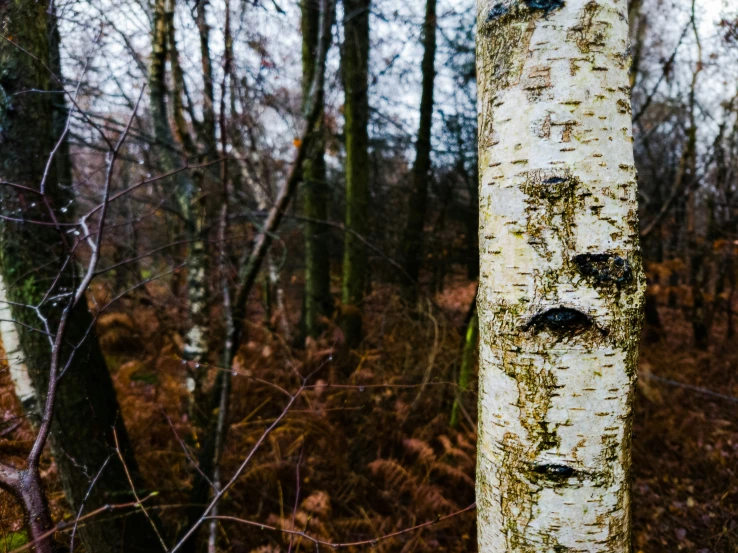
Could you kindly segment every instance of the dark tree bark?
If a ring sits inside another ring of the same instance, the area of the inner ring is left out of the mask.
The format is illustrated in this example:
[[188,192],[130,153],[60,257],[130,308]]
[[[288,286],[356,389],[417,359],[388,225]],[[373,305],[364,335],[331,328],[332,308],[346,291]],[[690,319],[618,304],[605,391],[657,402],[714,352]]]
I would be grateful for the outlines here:
[[320,222],[327,220],[329,194],[326,180],[325,149],[325,127],[323,120],[324,93],[322,84],[318,88],[313,98],[311,89],[317,77],[322,82],[325,74],[315,75],[318,63],[317,52],[319,47],[321,10],[319,0],[302,0],[302,26],[303,100],[306,105],[311,101],[316,102],[320,107],[320,123],[308,139],[306,160],[303,167],[304,210],[307,221],[305,225],[305,284],[304,317],[305,332],[308,336],[315,337],[320,333],[320,319],[331,314],[333,303],[330,291],[330,273],[329,228]]
[[344,248],[342,305],[342,326],[347,344],[354,348],[360,343],[362,335],[362,311],[366,285],[367,261],[367,245],[358,237],[365,237],[369,229],[368,213],[369,195],[369,174],[368,135],[369,106],[368,101],[369,23],[370,0],[344,0],[344,42],[341,55],[345,101],[344,107],[346,152],[346,228]]
[[405,270],[412,280],[405,288],[405,297],[412,306],[417,301],[418,281],[423,259],[423,232],[427,208],[428,187],[431,165],[431,148],[433,107],[434,103],[433,96],[435,73],[436,35],[436,0],[427,0],[423,36],[424,54],[422,62],[422,91],[420,109],[420,122],[416,147],[416,158],[412,171],[412,185],[413,189],[409,205],[408,220],[403,243]]
[[[17,0],[0,2],[3,33],[26,51],[5,40],[0,41],[0,179],[28,189],[0,185],[3,215],[14,218],[0,220],[0,267],[12,313],[18,327],[21,347],[40,406],[46,401],[52,350],[38,313],[25,305],[36,306],[53,333],[62,311],[79,280],[74,260],[70,258],[69,237],[56,225],[74,220],[71,210],[61,210],[72,201],[70,168],[66,144],[62,139],[51,162],[47,165],[65,123],[63,93],[34,93],[27,90],[58,91],[62,88],[49,69],[58,67],[58,31],[47,1],[30,2]],[[140,486],[139,475],[108,369],[94,333],[92,318],[83,297],[70,316],[61,358],[63,368],[76,345],[77,349],[59,381],[50,438],[51,447],[68,501],[76,513],[83,505],[85,513],[109,504],[129,502],[133,497],[126,474],[114,451],[114,429],[117,434],[121,451],[136,486]],[[138,513],[128,517],[99,517],[77,529],[87,551],[154,551],[161,547],[147,520]],[[50,524],[43,497],[33,492],[33,497],[22,494],[22,502],[32,521],[46,518],[44,525]],[[29,490],[38,477],[33,466],[23,473]],[[91,489],[91,481],[107,461],[107,465]]]

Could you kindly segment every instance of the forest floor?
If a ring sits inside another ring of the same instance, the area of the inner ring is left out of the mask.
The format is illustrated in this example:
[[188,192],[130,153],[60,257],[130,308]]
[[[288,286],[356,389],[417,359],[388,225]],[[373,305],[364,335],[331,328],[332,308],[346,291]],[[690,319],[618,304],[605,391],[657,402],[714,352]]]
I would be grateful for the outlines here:
[[[273,421],[283,413],[287,400],[284,391],[298,392],[304,375],[312,375],[293,407],[265,441],[223,503],[220,512],[278,528],[294,528],[325,542],[362,542],[342,550],[387,552],[476,552],[474,492],[476,397],[473,390],[463,395],[464,412],[457,430],[449,427],[465,317],[474,293],[474,284],[456,279],[436,299],[437,307],[411,317],[389,287],[376,287],[367,304],[366,341],[360,353],[342,351],[340,334],[331,322],[325,339],[296,351],[279,329],[279,312],[266,322],[261,303],[253,301],[247,343],[242,347],[235,372],[229,441],[223,457],[224,474],[229,477]],[[720,323],[715,323],[710,350],[702,352],[692,346],[690,327],[680,310],[661,308],[662,332],[650,330],[642,345],[633,445],[633,493],[634,539],[637,553],[691,552],[702,553],[734,553],[738,552],[738,376],[738,345],[724,338]],[[193,471],[187,456],[194,456],[200,439],[187,416],[188,402],[178,345],[153,305],[139,303],[102,318],[98,330],[114,375],[124,415],[143,472],[159,503],[154,506],[170,535],[181,531]],[[267,529],[223,521],[220,531],[226,551],[248,553],[315,552],[315,543]],[[31,444],[32,432],[13,395],[7,369],[0,377],[0,459],[20,462]],[[22,519],[10,496],[0,496],[0,552],[17,548]],[[43,470],[56,520],[70,519],[51,459],[45,458]],[[296,327],[299,302],[287,294],[286,326]],[[402,530],[428,522],[432,523],[409,533]],[[152,289],[150,298],[164,292]]]

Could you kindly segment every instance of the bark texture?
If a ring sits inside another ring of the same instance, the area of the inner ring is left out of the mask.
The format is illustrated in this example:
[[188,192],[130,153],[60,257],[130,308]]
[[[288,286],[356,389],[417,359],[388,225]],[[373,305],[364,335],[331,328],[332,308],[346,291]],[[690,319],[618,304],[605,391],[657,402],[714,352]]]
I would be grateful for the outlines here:
[[341,54],[345,100],[344,109],[346,149],[346,228],[344,248],[342,300],[343,304],[342,325],[347,344],[354,347],[360,342],[362,334],[362,320],[361,311],[366,285],[367,263],[367,248],[361,237],[366,237],[368,230],[369,178],[368,127],[369,113],[368,96],[369,20],[370,0],[344,0],[344,42]]
[[644,287],[638,232],[636,184],[631,131],[627,4],[625,0],[478,0],[478,49],[480,176],[480,401],[477,493],[479,514],[479,552],[486,553],[630,552],[630,444],[632,405]]

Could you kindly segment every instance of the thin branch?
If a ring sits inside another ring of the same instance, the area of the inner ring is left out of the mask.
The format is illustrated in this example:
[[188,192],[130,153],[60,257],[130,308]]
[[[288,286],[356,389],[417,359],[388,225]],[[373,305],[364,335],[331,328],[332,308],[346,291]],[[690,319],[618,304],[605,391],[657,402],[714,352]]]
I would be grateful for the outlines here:
[[372,539],[353,542],[347,542],[339,543],[326,541],[312,536],[303,531],[282,529],[277,527],[231,516],[205,517],[220,520],[236,522],[266,530],[282,533],[303,538],[313,543],[317,546],[321,545],[334,549],[364,546],[374,546],[380,542],[435,525],[447,520],[476,509],[476,502],[467,507],[452,513],[424,523]]
[[292,397],[282,412],[264,432],[228,482],[215,495],[199,519],[190,528],[175,546],[172,548],[170,553],[176,553],[207,519],[209,514],[214,507],[240,477],[254,456],[266,439],[281,422],[290,410],[292,406],[305,389],[305,384]]
[[135,505],[141,508],[144,515],[151,525],[159,540],[163,548],[165,553],[170,553],[156,525],[150,516],[145,506],[137,494],[133,481],[119,446],[118,438],[116,429],[113,427],[113,435],[115,446],[115,450],[122,465],[132,493],[136,501]]
[[82,501],[75,520],[70,540],[70,553],[73,553],[75,536],[79,521],[82,515],[86,502],[90,495],[95,485],[112,457],[110,454],[105,460],[101,467],[93,479]]

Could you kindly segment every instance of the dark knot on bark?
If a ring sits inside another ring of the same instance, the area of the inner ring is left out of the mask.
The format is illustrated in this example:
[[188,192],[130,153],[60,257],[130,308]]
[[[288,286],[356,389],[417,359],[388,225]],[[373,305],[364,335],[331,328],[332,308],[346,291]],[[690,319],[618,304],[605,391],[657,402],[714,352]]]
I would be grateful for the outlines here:
[[554,10],[562,8],[564,5],[564,0],[524,0],[524,2],[530,9],[543,10],[545,13],[545,15]]
[[632,280],[633,273],[629,262],[625,259],[619,256],[605,253],[606,254],[583,254],[575,256],[573,260],[582,275],[589,277],[600,283],[608,283],[623,284]]
[[578,310],[565,307],[555,307],[547,310],[534,316],[526,326],[526,330],[532,328],[538,330],[546,330],[559,333],[573,333],[589,329],[593,326],[593,322],[589,316]]
[[556,482],[560,482],[568,479],[574,475],[575,471],[572,467],[561,464],[539,464],[534,466],[534,472],[548,480]]

